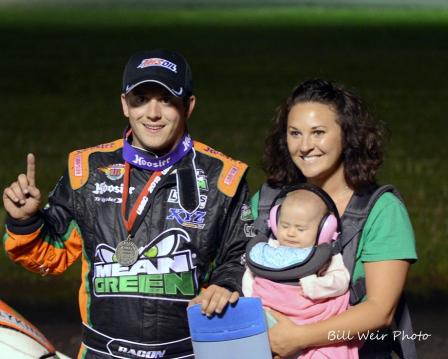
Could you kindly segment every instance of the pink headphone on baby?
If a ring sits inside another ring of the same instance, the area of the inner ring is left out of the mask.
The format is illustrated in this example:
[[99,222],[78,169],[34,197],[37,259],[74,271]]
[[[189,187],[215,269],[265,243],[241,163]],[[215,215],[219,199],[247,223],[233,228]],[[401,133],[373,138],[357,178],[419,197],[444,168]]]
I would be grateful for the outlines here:
[[[326,205],[329,211],[329,212],[324,215],[319,224],[315,244],[318,245],[325,243],[331,244],[332,241],[336,240],[341,232],[341,227],[340,218],[335,204],[329,195],[319,187],[307,183],[303,183],[289,187],[281,192],[276,198],[273,203],[275,203],[277,199],[285,197],[290,192],[303,189],[312,192],[320,197]],[[277,225],[281,204],[276,204],[270,209],[268,221],[268,226],[274,236],[277,236]]]

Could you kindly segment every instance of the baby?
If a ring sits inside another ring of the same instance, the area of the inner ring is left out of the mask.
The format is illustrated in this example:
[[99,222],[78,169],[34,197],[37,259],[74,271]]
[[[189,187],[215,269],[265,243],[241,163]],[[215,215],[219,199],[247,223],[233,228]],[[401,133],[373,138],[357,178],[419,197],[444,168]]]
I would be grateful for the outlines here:
[[[278,282],[264,278],[260,275],[254,275],[248,267],[243,277],[243,292],[245,296],[260,297],[265,307],[274,309],[286,315],[297,324],[307,324],[326,319],[346,310],[349,302],[349,295],[348,288],[350,281],[350,276],[342,260],[342,255],[339,253],[332,256],[311,274],[296,279],[295,283]],[[252,246],[248,246],[246,257],[250,258],[251,262],[263,267],[279,272],[307,262],[316,254],[316,246],[324,241],[332,241],[331,237],[323,238],[322,229],[322,224],[329,213],[326,203],[314,192],[304,189],[299,189],[288,194],[280,207],[277,225],[270,224],[277,239],[271,238],[266,242],[260,242]],[[333,345],[308,349],[294,356],[301,358],[325,357],[338,358],[358,358],[358,351],[355,344],[340,343]],[[334,240],[337,234],[332,236]]]

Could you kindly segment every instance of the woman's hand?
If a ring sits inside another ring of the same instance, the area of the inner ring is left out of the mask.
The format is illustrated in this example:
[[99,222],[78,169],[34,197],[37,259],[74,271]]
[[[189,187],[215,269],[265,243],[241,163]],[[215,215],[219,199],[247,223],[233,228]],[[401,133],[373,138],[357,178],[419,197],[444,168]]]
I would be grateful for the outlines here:
[[269,329],[269,338],[271,349],[273,353],[273,358],[278,359],[297,353],[300,349],[299,344],[297,340],[298,336],[297,332],[300,330],[300,326],[299,326],[294,323],[287,317],[271,309],[268,309],[277,322],[274,326]]

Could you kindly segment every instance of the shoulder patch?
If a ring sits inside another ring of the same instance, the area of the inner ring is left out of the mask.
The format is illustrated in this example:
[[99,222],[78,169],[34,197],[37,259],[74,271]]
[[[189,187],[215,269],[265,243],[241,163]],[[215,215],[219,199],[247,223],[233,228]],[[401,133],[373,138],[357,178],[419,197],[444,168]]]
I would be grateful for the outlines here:
[[71,187],[75,190],[81,188],[87,181],[89,177],[89,157],[92,153],[99,152],[111,152],[117,150],[123,146],[123,141],[124,140],[121,139],[108,143],[103,144],[88,148],[74,151],[69,154],[68,163],[69,174]]
[[242,162],[235,160],[212,148],[200,142],[194,141],[194,148],[199,152],[222,161],[223,165],[218,181],[218,189],[226,195],[230,197],[234,196],[237,190],[238,186],[246,171],[248,167],[248,165]]

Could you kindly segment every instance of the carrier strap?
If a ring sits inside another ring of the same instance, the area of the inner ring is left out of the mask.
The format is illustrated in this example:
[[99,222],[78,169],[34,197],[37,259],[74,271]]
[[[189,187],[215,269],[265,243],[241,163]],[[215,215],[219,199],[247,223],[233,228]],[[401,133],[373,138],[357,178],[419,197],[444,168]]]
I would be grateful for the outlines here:
[[[354,267],[356,255],[364,226],[371,211],[379,198],[386,192],[391,192],[404,203],[401,194],[391,185],[384,185],[380,187],[374,187],[362,194],[354,194],[351,199],[341,219],[344,230],[341,234],[340,239],[343,248],[342,250],[344,263],[349,271],[351,278],[353,278]],[[350,304],[355,306],[365,295],[366,291],[365,280],[362,278],[357,281],[352,283],[350,290]]]
[[399,340],[397,341],[398,345],[394,348],[400,358],[409,359],[417,359],[417,354],[415,344],[415,342],[412,338],[412,334],[414,334],[410,312],[404,295],[402,295],[398,304],[395,315],[395,318],[397,329],[401,331],[401,335]]
[[[344,263],[349,271],[352,279],[353,277],[354,267],[357,250],[364,226],[370,213],[376,202],[384,193],[391,192],[404,203],[402,196],[393,185],[384,185],[376,188],[372,188],[362,195],[356,194],[353,195],[341,219],[342,223],[343,231],[340,238],[342,242]],[[417,354],[414,341],[407,339],[403,339],[393,340],[393,336],[389,333],[387,337],[391,342],[387,345],[378,346],[371,342],[367,342],[360,352],[360,358],[365,359],[383,358],[383,352],[386,356],[392,350],[396,352],[401,359],[417,359]],[[402,294],[397,307],[394,318],[396,329],[403,333],[407,334],[406,337],[412,337],[413,331],[409,309],[405,299],[404,293]],[[366,293],[365,278],[361,278],[354,282],[352,281],[350,289],[350,304],[354,305],[360,302]]]
[[274,204],[273,202],[281,191],[281,188],[276,188],[269,186],[266,182],[261,187],[259,195],[258,212],[258,216],[254,222],[254,228],[260,233],[268,237],[269,232],[268,223],[269,213],[271,208]]

